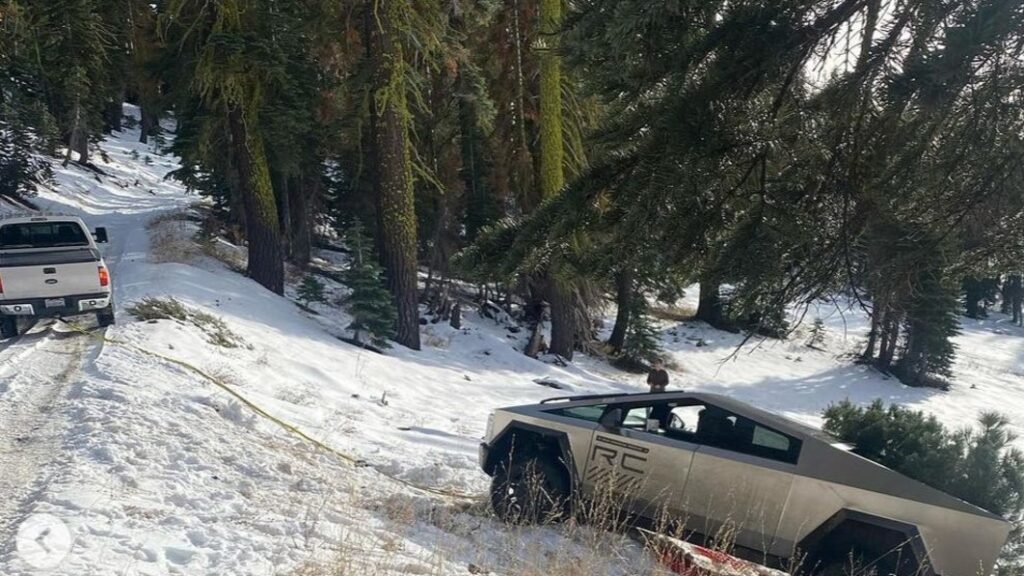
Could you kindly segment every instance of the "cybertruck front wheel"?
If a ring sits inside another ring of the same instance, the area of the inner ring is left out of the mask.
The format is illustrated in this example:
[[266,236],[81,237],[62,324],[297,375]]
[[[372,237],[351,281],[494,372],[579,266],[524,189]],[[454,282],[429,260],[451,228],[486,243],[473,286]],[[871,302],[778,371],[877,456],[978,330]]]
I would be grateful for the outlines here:
[[563,466],[544,456],[528,456],[500,464],[495,472],[491,487],[491,501],[495,514],[506,523],[518,524],[556,523],[564,520],[568,516],[570,489],[569,480]]

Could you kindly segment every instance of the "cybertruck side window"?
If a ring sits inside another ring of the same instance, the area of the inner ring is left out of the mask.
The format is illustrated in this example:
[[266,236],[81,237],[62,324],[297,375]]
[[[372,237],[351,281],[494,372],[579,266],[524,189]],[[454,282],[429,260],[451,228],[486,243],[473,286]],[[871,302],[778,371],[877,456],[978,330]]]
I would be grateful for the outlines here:
[[802,443],[797,439],[762,425],[750,419],[733,413],[713,405],[699,402],[684,401],[673,407],[665,432],[666,436],[694,443],[793,464],[797,463]]
[[734,414],[712,405],[708,405],[705,410],[701,411],[695,437],[697,443],[792,464],[797,463],[802,445],[800,440],[767,427],[748,418]]
[[599,422],[607,406],[605,403],[598,405],[582,406],[559,409],[549,412],[561,416],[593,422]]

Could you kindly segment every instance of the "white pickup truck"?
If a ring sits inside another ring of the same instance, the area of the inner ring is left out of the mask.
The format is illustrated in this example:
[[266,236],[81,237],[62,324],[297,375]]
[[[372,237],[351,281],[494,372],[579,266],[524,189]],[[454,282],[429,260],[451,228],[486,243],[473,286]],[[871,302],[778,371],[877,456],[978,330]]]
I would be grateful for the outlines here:
[[115,322],[109,271],[100,254],[97,244],[107,242],[106,228],[99,227],[92,235],[82,220],[74,216],[40,215],[36,216],[14,216],[0,219],[0,338],[10,338],[18,335],[18,318],[66,317],[94,313],[100,326],[107,326]]

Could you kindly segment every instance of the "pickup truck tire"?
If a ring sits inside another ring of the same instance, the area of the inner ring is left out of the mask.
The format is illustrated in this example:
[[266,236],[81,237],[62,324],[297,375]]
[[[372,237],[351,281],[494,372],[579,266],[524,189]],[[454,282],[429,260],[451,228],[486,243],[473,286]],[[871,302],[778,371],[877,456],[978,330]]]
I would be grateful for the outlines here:
[[526,456],[498,465],[491,486],[491,498],[492,506],[497,516],[506,523],[517,524],[555,523],[565,519],[569,510],[570,485],[568,476],[563,466],[542,455]]
[[10,316],[0,316],[0,338],[7,339],[15,337],[18,335],[18,331],[17,318]]
[[113,306],[113,302],[109,305],[96,313],[98,326],[105,327],[115,324],[115,315]]

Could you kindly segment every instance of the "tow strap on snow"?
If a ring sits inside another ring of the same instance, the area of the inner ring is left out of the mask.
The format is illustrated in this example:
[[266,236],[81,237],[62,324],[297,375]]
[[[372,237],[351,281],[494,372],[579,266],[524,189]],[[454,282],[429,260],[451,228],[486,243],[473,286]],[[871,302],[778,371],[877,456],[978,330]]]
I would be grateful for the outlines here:
[[145,355],[165,361],[196,374],[225,391],[258,415],[275,424],[281,428],[318,448],[339,458],[347,463],[356,467],[369,467],[379,474],[397,483],[419,491],[453,499],[466,500],[475,500],[478,495],[420,485],[383,471],[358,458],[334,448],[309,435],[296,426],[277,417],[253,402],[219,379],[191,363],[150,350],[129,342],[108,337],[104,334],[87,330],[76,324],[60,318],[59,321],[74,331],[78,332],[107,344],[129,348]]

